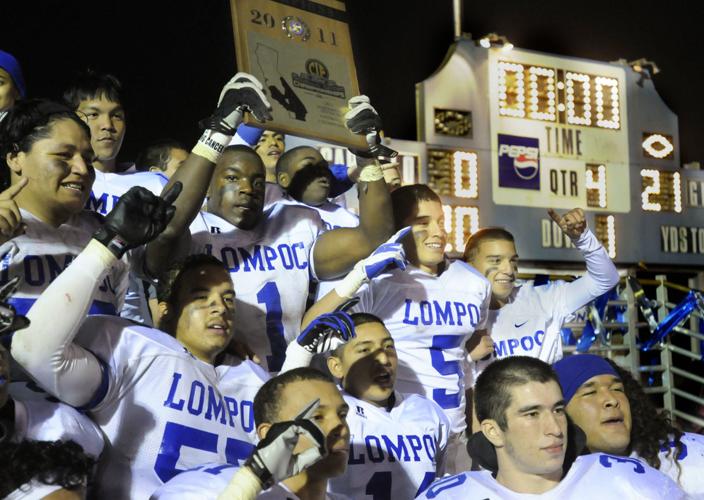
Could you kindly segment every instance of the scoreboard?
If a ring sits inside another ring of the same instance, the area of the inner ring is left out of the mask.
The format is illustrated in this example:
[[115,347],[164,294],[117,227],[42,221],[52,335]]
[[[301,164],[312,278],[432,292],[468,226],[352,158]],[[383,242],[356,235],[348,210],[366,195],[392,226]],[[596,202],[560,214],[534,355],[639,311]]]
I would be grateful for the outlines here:
[[[480,227],[503,226],[515,235],[520,259],[538,262],[579,262],[583,259],[547,214],[547,207],[562,212],[578,206],[586,211],[589,225],[615,261],[622,264],[684,265],[704,269],[704,171],[682,169],[680,163],[677,116],[664,104],[647,73],[637,72],[624,61],[602,62],[517,49],[485,48],[468,39],[461,39],[452,45],[440,69],[416,87],[418,141],[384,140],[398,152],[403,183],[427,182],[444,200],[450,253],[462,252],[466,238]],[[350,161],[342,147],[318,144],[326,159],[340,163]]]

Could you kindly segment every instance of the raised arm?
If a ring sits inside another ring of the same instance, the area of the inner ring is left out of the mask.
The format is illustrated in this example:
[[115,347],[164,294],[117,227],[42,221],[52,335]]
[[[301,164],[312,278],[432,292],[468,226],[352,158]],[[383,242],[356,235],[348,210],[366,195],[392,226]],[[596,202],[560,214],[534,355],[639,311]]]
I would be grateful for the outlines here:
[[[357,157],[357,162],[362,167],[358,179],[358,185],[360,212],[359,226],[355,228],[339,228],[321,235],[316,243],[313,256],[316,274],[319,279],[329,279],[337,277],[347,272],[358,262],[367,256],[393,233],[394,224],[391,201],[380,164],[374,156],[380,153],[392,152],[387,147],[374,144],[366,155],[371,158]],[[376,111],[365,96],[358,96],[350,100],[351,109],[346,116],[346,125],[353,133],[370,136],[370,132],[381,130],[381,122]]]
[[225,86],[221,93],[217,108],[209,118],[200,122],[205,131],[184,163],[171,178],[165,190],[178,181],[183,185],[183,192],[176,202],[176,214],[169,225],[160,236],[147,246],[145,257],[145,269],[150,276],[158,276],[176,259],[181,257],[189,240],[188,228],[197,215],[204,201],[217,162],[225,148],[229,145],[246,111],[250,112],[257,120],[264,121],[271,118],[270,105],[263,93],[261,84],[252,76],[245,73],[237,73]]
[[315,318],[334,311],[346,302],[355,297],[359,289],[366,283],[387,270],[396,267],[405,271],[406,265],[406,259],[401,240],[412,228],[407,227],[400,230],[384,243],[374,250],[372,254],[357,263],[351,271],[337,284],[335,288],[311,306],[305,314],[302,321],[302,329],[308,327]]
[[575,245],[585,258],[587,271],[586,275],[566,285],[565,294],[565,311],[574,312],[591,301],[610,290],[619,282],[618,272],[603,246],[592,232],[588,229],[584,213],[581,209],[573,209],[561,217],[552,209],[547,212],[551,217],[572,240]]
[[30,324],[28,328],[16,332],[12,340],[11,352],[13,356],[43,388],[72,406],[83,406],[92,399],[102,380],[102,369],[100,363],[91,352],[73,343],[74,338],[85,318],[96,291],[107,271],[126,251],[153,239],[165,227],[175,210],[171,205],[180,188],[178,183],[160,199],[141,187],[134,187],[123,196],[84,250],[76,258],[67,269],[63,271],[39,297],[28,313]]

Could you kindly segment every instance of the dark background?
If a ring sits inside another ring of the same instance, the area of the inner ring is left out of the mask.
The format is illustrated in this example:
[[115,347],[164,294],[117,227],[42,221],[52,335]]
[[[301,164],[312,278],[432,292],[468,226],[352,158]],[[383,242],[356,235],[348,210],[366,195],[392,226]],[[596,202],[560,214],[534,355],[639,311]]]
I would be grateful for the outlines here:
[[[198,136],[197,121],[212,111],[221,87],[236,70],[229,0],[201,0],[181,3],[160,0],[120,1],[0,0],[0,46],[20,59],[31,96],[57,97],[73,72],[88,66],[116,74],[125,84],[128,128],[121,159],[133,159],[142,146],[154,139],[171,136],[191,145]],[[506,36],[516,47],[605,61],[645,57],[655,61],[662,71],[653,80],[663,99],[679,117],[682,162],[704,161],[704,145],[699,118],[704,112],[702,93],[704,78],[702,19],[693,2],[675,1],[664,2],[621,0],[580,2],[570,1],[464,1],[463,30],[476,38],[493,31]],[[360,86],[383,116],[387,136],[403,139],[415,139],[415,85],[436,70],[453,40],[452,0],[346,0]]]

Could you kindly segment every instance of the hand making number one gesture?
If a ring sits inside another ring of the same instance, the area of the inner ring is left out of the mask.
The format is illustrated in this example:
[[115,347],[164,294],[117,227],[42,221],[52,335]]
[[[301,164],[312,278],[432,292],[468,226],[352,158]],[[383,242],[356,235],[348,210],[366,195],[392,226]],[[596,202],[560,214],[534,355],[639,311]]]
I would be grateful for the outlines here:
[[584,212],[581,208],[575,208],[561,216],[553,209],[548,209],[548,213],[554,222],[558,224],[564,233],[568,235],[573,240],[577,240],[587,228],[587,224]]
[[28,178],[22,178],[20,181],[9,187],[0,194],[0,242],[4,242],[23,233],[24,225],[23,227],[20,211],[15,198],[28,183]]

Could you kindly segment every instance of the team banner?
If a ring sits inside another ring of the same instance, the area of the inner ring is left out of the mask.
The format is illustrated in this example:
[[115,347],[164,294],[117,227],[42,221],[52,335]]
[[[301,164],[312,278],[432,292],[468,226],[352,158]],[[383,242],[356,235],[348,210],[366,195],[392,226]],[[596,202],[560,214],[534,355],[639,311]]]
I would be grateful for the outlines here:
[[238,70],[253,74],[262,82],[273,108],[273,121],[267,123],[266,127],[289,134],[314,138],[345,145],[365,146],[364,138],[350,134],[345,127],[343,121],[347,100],[359,93],[356,73],[344,2],[336,0],[230,0],[231,5]]

